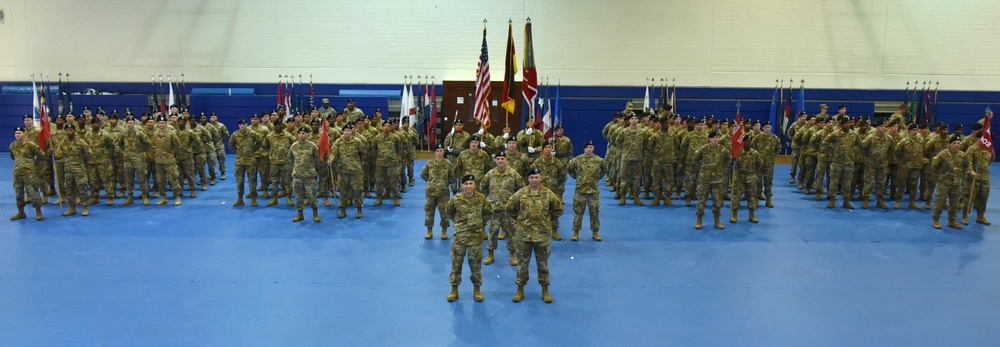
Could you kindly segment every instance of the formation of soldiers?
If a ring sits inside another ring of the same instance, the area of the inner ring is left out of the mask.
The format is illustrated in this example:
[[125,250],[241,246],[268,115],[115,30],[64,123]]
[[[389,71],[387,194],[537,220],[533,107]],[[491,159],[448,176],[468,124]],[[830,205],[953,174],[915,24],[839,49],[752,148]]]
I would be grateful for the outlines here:
[[[961,224],[969,224],[969,213],[973,208],[977,211],[976,223],[989,225],[990,221],[985,218],[985,205],[989,195],[990,177],[989,166],[994,156],[979,144],[983,131],[983,120],[974,125],[972,134],[967,137],[961,124],[950,134],[948,124],[940,123],[932,128],[930,124],[906,123],[906,104],[901,104],[898,111],[884,121],[848,117],[846,106],[840,105],[837,115],[830,115],[825,104],[820,106],[821,112],[812,116],[804,113],[788,128],[792,140],[792,156],[793,164],[789,183],[798,183],[798,189],[822,201],[824,193],[829,201],[828,208],[835,208],[838,195],[843,199],[842,207],[853,209],[852,201],[860,200],[864,209],[868,209],[874,195],[876,208],[889,209],[886,200],[894,201],[893,209],[901,209],[904,196],[908,198],[908,208],[914,210],[932,210],[932,226],[941,229],[940,218],[944,209],[948,210],[948,227],[961,229]],[[987,110],[983,118],[992,118],[992,112]]]
[[123,205],[132,205],[136,200],[135,188],[139,187],[141,203],[148,205],[151,198],[159,198],[157,205],[167,205],[166,187],[171,187],[175,205],[181,205],[181,195],[186,181],[192,199],[198,190],[207,190],[207,186],[216,184],[217,173],[225,180],[225,153],[224,142],[229,132],[215,114],[196,116],[172,106],[169,116],[158,113],[147,114],[137,117],[127,108],[122,118],[116,110],[108,114],[102,109],[92,110],[86,107],[78,119],[73,113],[55,118],[44,151],[38,146],[40,127],[35,125],[31,116],[24,116],[24,126],[15,131],[15,142],[11,144],[11,156],[15,161],[15,175],[20,183],[15,185],[19,211],[11,220],[26,218],[22,208],[30,201],[36,209],[36,219],[42,219],[40,206],[48,203],[48,197],[59,196],[54,204],[70,206],[61,215],[70,216],[78,214],[77,205],[82,216],[89,216],[88,207],[100,203],[102,189],[108,206],[115,205],[115,199],[125,198]]

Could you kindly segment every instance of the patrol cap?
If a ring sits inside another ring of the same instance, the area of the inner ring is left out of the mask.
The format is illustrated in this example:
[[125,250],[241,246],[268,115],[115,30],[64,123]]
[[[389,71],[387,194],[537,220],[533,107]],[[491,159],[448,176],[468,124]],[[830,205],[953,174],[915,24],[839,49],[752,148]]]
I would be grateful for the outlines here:
[[502,157],[506,158],[507,156],[505,151],[500,151],[493,157],[496,158]]
[[720,136],[719,132],[715,131],[714,131],[710,133],[709,133],[708,137],[711,138],[716,138],[720,137]]
[[510,136],[507,140],[507,142],[517,142],[517,140],[516,136],[512,136],[514,135]]
[[331,101],[327,98],[324,98],[320,101],[323,103],[328,103]]
[[247,123],[246,119],[242,118],[240,118],[237,123],[239,125],[243,125]]
[[25,132],[25,128],[20,126],[16,127],[15,126],[14,132]]
[[542,172],[539,168],[535,167],[536,168],[532,168],[527,171],[527,175],[525,176],[529,176],[537,174],[542,174]]
[[462,177],[462,179],[461,183],[463,183],[463,184],[470,181],[475,181],[475,176],[473,175],[466,175]]
[[478,141],[476,142],[480,141],[480,137],[477,135],[473,135],[472,137],[471,135],[470,141]]
[[298,129],[298,133],[309,133],[311,132],[310,128],[306,127],[302,127]]
[[584,148],[588,147],[589,146],[593,147],[594,146],[594,142],[591,140],[589,140],[584,143]]

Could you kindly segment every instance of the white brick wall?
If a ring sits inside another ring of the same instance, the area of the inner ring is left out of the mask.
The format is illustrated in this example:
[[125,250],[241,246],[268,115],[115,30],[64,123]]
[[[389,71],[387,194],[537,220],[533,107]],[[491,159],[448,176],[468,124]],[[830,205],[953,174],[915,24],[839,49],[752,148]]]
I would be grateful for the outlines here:
[[676,78],[679,85],[756,87],[772,86],[775,79],[805,79],[811,88],[902,88],[907,80],[936,80],[946,89],[1000,90],[1000,48],[996,44],[1000,29],[990,17],[1000,12],[1000,2],[993,0],[866,0],[862,1],[738,0],[641,0],[618,2],[591,0],[409,0],[294,0],[290,1],[254,0],[230,1],[178,0],[138,1],[0,0],[7,17],[0,27],[0,80],[28,80],[30,73],[69,71],[76,81],[146,81],[150,74],[185,73],[190,81],[223,82],[272,82],[280,74],[313,74],[319,83],[397,83],[405,75],[435,75],[438,79],[472,79],[481,40],[482,19],[487,17],[493,77],[501,77],[508,19],[513,19],[518,56],[523,59],[524,17],[533,18],[536,60],[540,74],[570,85],[641,85],[647,77]]

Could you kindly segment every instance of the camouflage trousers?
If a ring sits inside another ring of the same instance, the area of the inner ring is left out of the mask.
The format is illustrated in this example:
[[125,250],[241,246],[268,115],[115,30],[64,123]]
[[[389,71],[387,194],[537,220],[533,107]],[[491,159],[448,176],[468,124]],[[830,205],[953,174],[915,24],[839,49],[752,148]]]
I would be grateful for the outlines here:
[[637,198],[640,191],[640,179],[642,178],[641,165],[641,161],[622,161],[619,169],[618,188],[617,192],[625,196],[627,192],[630,198]]
[[98,194],[100,187],[104,189],[108,198],[112,198],[115,196],[114,191],[115,178],[112,165],[110,162],[92,162],[88,164],[88,174],[89,184],[92,189],[92,194]]
[[793,148],[791,154],[791,155],[790,178],[795,179],[797,175],[797,171],[799,167],[800,155],[799,150]]
[[386,165],[380,164],[376,166],[375,178],[376,182],[376,188],[375,192],[380,196],[387,195],[394,198],[401,198],[399,181],[400,175],[400,165]]
[[35,172],[21,173],[15,172],[13,176],[13,186],[16,197],[16,206],[20,208],[26,205],[25,195],[30,198],[32,205],[37,208],[42,206],[42,201],[40,198],[38,189],[35,184],[39,183]]
[[641,179],[642,190],[650,193],[653,185],[652,173],[653,167],[653,161],[649,157],[651,156],[647,156],[643,160],[642,172]]
[[376,172],[376,165],[374,160],[365,160],[363,163],[364,174],[362,178],[363,191],[368,192],[374,192],[375,190],[376,180],[375,176]]
[[963,207],[960,201],[963,191],[961,184],[940,184],[936,186],[935,202],[933,209],[932,217],[934,220],[938,220],[942,214],[946,201],[948,205],[948,217],[949,221],[957,219],[958,211]]
[[609,166],[609,170],[608,177],[611,182],[617,182],[619,175],[619,163],[620,165],[619,157],[617,149],[609,148],[607,152],[607,157],[606,159]]
[[362,193],[364,188],[363,173],[345,173],[341,172],[338,177],[338,188],[340,192],[340,207],[347,207],[352,201],[355,207],[359,208],[363,208],[363,198]]
[[972,206],[978,213],[985,213],[991,185],[991,181],[988,179],[977,179],[973,181],[973,186],[969,188],[973,189],[972,197],[973,195]]
[[760,181],[756,175],[743,177],[738,176],[733,183],[733,189],[730,204],[731,211],[735,213],[741,206],[741,201],[745,199],[747,202],[747,206],[750,211],[754,211],[758,206],[761,186],[760,185]]
[[54,186],[54,176],[52,159],[52,155],[46,155],[35,161],[35,172],[38,181],[35,188],[40,191],[45,191],[48,186]]
[[876,199],[880,199],[884,198],[886,190],[886,185],[888,174],[888,166],[884,164],[878,165],[870,163],[865,166],[864,178],[863,179],[864,185],[861,194],[862,200],[867,201],[871,195],[875,195]]
[[[403,184],[414,181],[414,169],[415,153],[411,151],[406,159],[404,160],[405,174],[407,181],[402,181]],[[401,174],[402,176],[402,171]]]
[[191,190],[196,190],[196,184],[195,163],[192,155],[186,154],[177,158],[177,166],[180,176],[180,180],[175,183],[183,190],[184,182],[186,180]]
[[516,253],[518,262],[515,283],[518,285],[525,285],[529,279],[529,267],[531,260],[532,253],[534,253],[537,264],[538,283],[543,286],[548,286],[550,282],[548,260],[551,254],[551,239],[547,240],[540,242],[517,241],[516,246]]
[[124,161],[124,167],[123,172],[125,180],[123,185],[127,191],[128,195],[131,196],[134,194],[136,183],[139,185],[140,191],[143,196],[148,196],[149,190],[149,184],[147,172],[146,162],[141,158],[126,158]]
[[799,160],[798,181],[802,183],[804,187],[808,187],[815,188],[815,173],[817,166],[817,160],[816,156],[810,155],[801,155]]
[[86,203],[89,196],[89,189],[86,169],[84,165],[75,164],[73,165],[64,165],[65,192],[64,199],[67,202],[72,205],[78,203]]
[[572,228],[574,231],[578,231],[582,229],[582,221],[585,210],[589,210],[589,222],[591,231],[596,232],[600,231],[600,221],[599,217],[600,207],[600,193],[584,194],[578,192],[574,194],[573,205],[574,219],[573,217]]
[[128,189],[124,186],[126,185],[126,181],[124,169],[124,163],[125,159],[122,152],[116,152],[114,159],[112,164],[114,169],[115,175],[115,180],[117,188],[120,192],[124,193]]
[[271,163],[269,168],[270,170],[269,176],[271,181],[270,191],[273,197],[277,197],[279,190],[283,191],[287,194],[292,192],[294,183],[291,175],[292,173],[292,168],[290,164],[285,163],[281,164]]
[[774,162],[772,158],[770,161],[765,160],[763,167],[761,169],[761,183],[760,187],[762,187],[763,193],[766,197],[770,197],[774,195],[772,190],[773,186],[774,172]]
[[199,184],[204,185],[210,179],[206,174],[206,157],[205,153],[194,153],[193,156],[194,166],[194,170],[197,175],[199,180]]
[[446,229],[449,225],[449,221],[446,216],[445,209],[450,197],[446,194],[436,196],[425,191],[425,203],[424,207],[425,217],[425,227],[430,228],[434,227],[435,211],[436,209],[440,216],[440,226]]
[[673,178],[674,183],[672,189],[679,190],[683,188],[685,180],[686,166],[683,162],[677,162],[674,168],[674,180]]
[[318,208],[316,191],[318,187],[318,183],[315,176],[310,177],[294,177],[292,181],[293,191],[295,195],[295,208],[299,211],[303,210],[306,201],[314,208]]
[[216,161],[218,164],[219,172],[224,176],[226,172],[226,155],[225,146],[220,143],[216,145]]
[[256,198],[257,194],[256,192],[257,186],[257,168],[255,164],[237,164],[235,168],[236,173],[237,187],[238,199],[243,199],[244,193],[244,181],[249,179],[248,185],[250,193],[249,192],[251,198]]
[[915,168],[900,167],[898,174],[899,185],[897,185],[897,189],[895,193],[895,199],[898,201],[902,200],[904,193],[909,192],[910,200],[915,202],[920,197],[918,193],[918,188],[921,169]]
[[686,196],[695,197],[700,190],[698,183],[698,169],[694,163],[686,163],[685,174],[685,187],[684,187]]
[[651,169],[651,175],[652,179],[651,190],[655,196],[664,199],[669,199],[674,186],[674,163],[654,163]]
[[886,186],[889,191],[891,198],[895,199],[899,184],[899,170],[900,172],[899,164],[889,164],[888,168],[887,179],[887,186]]
[[471,272],[470,279],[474,286],[482,286],[482,262],[484,255],[481,241],[478,245],[471,246],[463,245],[453,241],[451,254],[452,266],[449,278],[451,285],[456,286],[460,285],[462,281],[463,262],[466,258],[466,254],[468,254],[468,262]]
[[934,172],[930,165],[925,165],[921,172],[921,178],[920,185],[921,191],[920,196],[926,201],[931,201],[932,195],[935,191],[937,183],[937,173]]
[[331,173],[331,166],[325,161],[320,160],[316,164],[316,168],[318,179],[318,188],[317,195],[320,197],[330,197],[333,187]]
[[172,163],[166,164],[157,163],[155,166],[156,168],[156,184],[161,197],[166,197],[167,178],[169,180],[172,191],[175,198],[180,197],[183,186],[181,181],[177,164]]
[[61,161],[55,161],[53,167],[54,175],[56,179],[56,187],[58,191],[60,197],[65,198],[66,190],[66,184],[64,163]]
[[510,251],[516,251],[516,233],[514,220],[507,214],[506,210],[496,208],[488,224],[489,238],[487,247],[489,251],[493,251],[498,248],[499,238],[499,232],[501,228],[506,232],[507,248]]
[[268,189],[270,183],[270,179],[269,172],[270,174],[269,162],[269,158],[265,156],[255,158],[257,171],[256,172],[260,177],[260,183],[263,189]]
[[[820,190],[824,189],[824,187],[828,188],[833,185],[832,165],[830,161],[826,160],[817,159],[817,163],[813,180],[813,188]],[[847,189],[850,189],[850,173],[845,181],[848,185]]]
[[[853,163],[837,163],[830,166],[830,179],[828,191],[828,199],[835,199],[839,192],[846,200],[852,198],[852,186],[854,174],[854,167]],[[817,173],[817,178],[821,177]]]
[[698,199],[696,210],[696,216],[703,216],[706,207],[709,193],[710,195],[711,193],[713,202],[712,209],[713,215],[717,216],[721,215],[721,209],[724,204],[724,195],[727,189],[727,181],[716,183],[700,182],[697,193]]

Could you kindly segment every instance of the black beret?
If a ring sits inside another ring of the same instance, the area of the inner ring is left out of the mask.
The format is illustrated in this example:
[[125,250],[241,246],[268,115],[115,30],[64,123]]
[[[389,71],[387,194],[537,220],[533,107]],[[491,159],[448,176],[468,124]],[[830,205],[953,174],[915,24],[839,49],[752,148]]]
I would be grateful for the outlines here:
[[562,124],[556,124],[553,129],[554,130],[556,130],[563,129],[563,128]]
[[102,109],[98,108],[97,112],[95,112],[99,115],[105,115],[105,111]]
[[353,130],[354,127],[352,123],[348,123],[341,129],[344,130],[349,130],[347,129]]
[[273,124],[277,125],[278,124],[283,124],[283,120],[281,118],[277,118],[273,120],[272,123]]
[[454,122],[454,124],[462,124],[462,122],[460,118],[456,118]]
[[317,117],[318,118],[315,118],[311,119],[310,124],[318,124],[322,123],[321,119]]
[[943,122],[939,122],[937,126],[938,131],[939,130],[943,129],[947,129],[948,127],[948,125],[947,124]]
[[594,146],[594,142],[591,140],[589,140],[584,143],[584,147],[590,146]]
[[495,158],[503,157],[506,158],[506,152],[504,151],[499,151],[495,156]]
[[167,121],[167,118],[165,116],[161,115],[157,118],[157,122],[162,121]]
[[528,176],[536,174],[542,174],[542,172],[539,168],[535,167],[536,168],[532,168],[527,171],[527,175],[525,176]]
[[470,141],[478,141],[476,142],[480,141],[480,137],[477,135],[473,135],[472,137],[471,135]]
[[15,126],[14,132],[25,132],[25,128],[20,126],[16,127]]
[[772,125],[770,121],[766,121],[761,125],[764,126],[770,126]]
[[435,150],[440,149],[444,150],[444,145],[440,143],[435,146]]
[[554,142],[550,139],[548,140],[547,140],[543,143],[543,147],[546,146],[554,146]]
[[516,142],[517,140],[516,136],[510,136],[507,140],[507,142],[512,142],[510,141]]
[[354,102],[354,99],[353,98],[349,98],[348,100],[347,98],[347,102]]
[[64,130],[69,130],[74,129],[74,131],[76,127],[72,124],[67,124],[64,126]]
[[243,118],[242,118],[238,120],[237,124],[240,125],[245,124],[248,122]]
[[209,115],[212,116],[216,116],[218,115],[214,112],[213,112]]
[[711,138],[716,138],[720,136],[719,132],[715,131],[709,133],[708,137]]
[[252,119],[250,120],[255,119],[259,119],[259,115],[255,113],[256,114],[253,114],[250,118]]
[[21,118],[26,119],[33,119],[33,116],[32,115],[28,115],[26,114]]
[[930,125],[925,123],[919,126],[920,129],[929,129],[930,127]]
[[957,124],[955,127],[955,129],[964,129],[964,125],[962,124]]
[[961,137],[957,135],[954,135],[949,138],[949,143],[954,142],[956,142],[961,141]]
[[88,106],[85,106],[83,109],[83,111],[89,111],[92,109]]
[[298,129],[298,133],[309,133],[311,132],[310,128],[306,127],[302,127]]
[[983,128],[983,124],[978,123],[974,123],[972,128],[973,128],[974,131],[982,130]]
[[475,176],[473,175],[466,175],[462,177],[462,179],[461,183],[463,183],[471,181],[475,181]]
[[402,123],[409,123],[410,121],[410,117],[402,117]]
[[130,115],[128,116],[126,116],[124,120],[126,122],[130,121],[134,121],[135,119],[136,118]]

